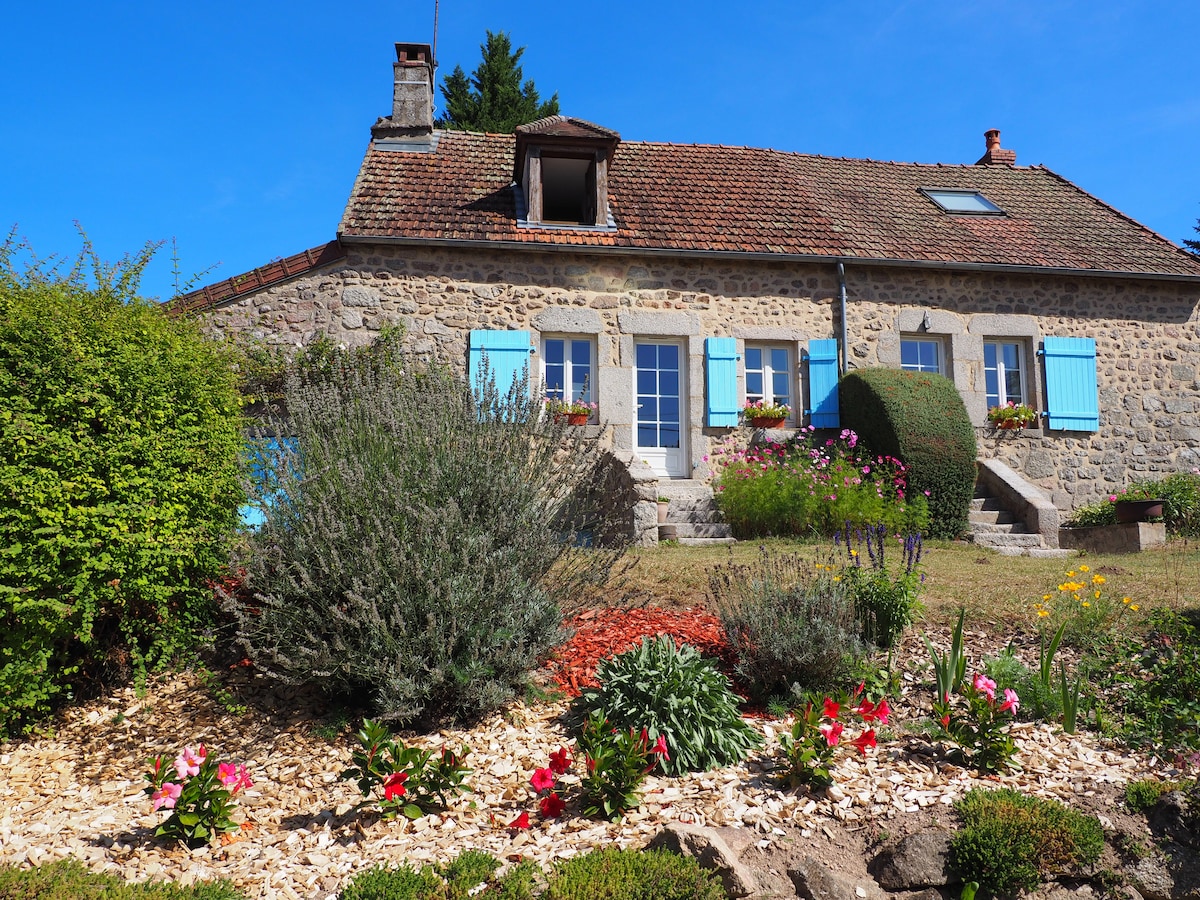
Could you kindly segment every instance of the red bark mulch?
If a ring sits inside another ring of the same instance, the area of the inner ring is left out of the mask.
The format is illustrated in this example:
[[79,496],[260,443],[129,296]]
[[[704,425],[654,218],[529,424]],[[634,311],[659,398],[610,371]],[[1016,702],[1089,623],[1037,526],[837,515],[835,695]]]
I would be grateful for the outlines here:
[[671,609],[659,608],[626,609],[605,608],[588,610],[564,623],[575,631],[573,637],[556,650],[549,664],[552,678],[569,696],[578,697],[582,689],[599,687],[594,672],[599,661],[623,652],[639,644],[645,636],[670,635],[678,645],[685,643],[692,645],[704,655],[719,660],[719,666],[727,675],[731,675],[734,656],[719,618],[698,608]]

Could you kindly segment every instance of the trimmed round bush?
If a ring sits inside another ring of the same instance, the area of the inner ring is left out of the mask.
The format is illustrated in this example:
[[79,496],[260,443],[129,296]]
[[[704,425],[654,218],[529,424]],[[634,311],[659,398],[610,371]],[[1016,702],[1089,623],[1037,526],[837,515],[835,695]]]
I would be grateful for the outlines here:
[[961,397],[951,380],[936,374],[876,368],[851,371],[839,381],[839,399],[843,426],[856,432],[864,443],[876,454],[896,456],[908,466],[908,493],[928,494],[930,518],[929,537],[955,539],[968,530],[968,515],[976,477],[976,438]]

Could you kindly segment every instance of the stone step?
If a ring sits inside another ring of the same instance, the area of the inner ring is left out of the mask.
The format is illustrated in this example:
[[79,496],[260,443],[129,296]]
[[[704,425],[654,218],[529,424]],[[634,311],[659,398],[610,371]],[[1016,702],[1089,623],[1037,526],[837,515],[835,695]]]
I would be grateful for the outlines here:
[[705,546],[734,544],[736,541],[733,537],[721,538],[679,538],[678,543],[682,546]]
[[1003,509],[980,511],[973,510],[969,512],[969,521],[973,524],[1011,524],[1017,520],[1010,511]]
[[1010,521],[1008,522],[995,523],[983,522],[972,522],[970,525],[971,532],[975,534],[1026,534],[1027,530],[1024,524],[1018,522]]
[[1012,548],[1042,548],[1042,540],[1040,534],[986,533],[972,533],[971,540],[979,546],[995,548],[1005,547]]
[[733,538],[732,531],[728,524],[719,522],[691,522],[687,523],[676,523],[675,526],[677,538]]
[[1006,509],[997,498],[989,496],[977,496],[971,502],[971,507],[972,511],[998,511]]

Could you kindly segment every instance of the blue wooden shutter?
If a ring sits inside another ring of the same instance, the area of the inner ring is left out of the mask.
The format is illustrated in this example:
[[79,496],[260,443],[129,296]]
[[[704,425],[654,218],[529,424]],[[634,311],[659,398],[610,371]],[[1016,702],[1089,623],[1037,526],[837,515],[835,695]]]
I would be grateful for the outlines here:
[[807,412],[811,415],[810,424],[818,428],[840,428],[840,420],[838,400],[838,348],[837,341],[833,339],[812,339],[808,345],[808,370],[809,394],[811,407]]
[[1078,338],[1045,337],[1043,345],[1045,367],[1048,428],[1055,430],[1098,431],[1099,427],[1097,373],[1094,338]]
[[711,427],[736,427],[738,423],[739,409],[737,390],[737,366],[736,339],[724,337],[710,337],[705,340],[706,363],[707,425]]
[[247,503],[240,506],[238,511],[243,528],[254,530],[266,523],[268,510],[272,508],[281,497],[286,501],[287,493],[278,482],[279,473],[290,470],[292,475],[298,480],[301,476],[298,440],[293,437],[277,438],[256,438],[245,441],[244,457],[253,487],[253,494]]
[[486,352],[488,375],[494,381],[499,397],[505,397],[514,384],[526,374],[531,350],[530,335],[529,331],[506,331],[472,330],[470,335],[468,367],[471,384],[477,394],[482,393],[483,361]]

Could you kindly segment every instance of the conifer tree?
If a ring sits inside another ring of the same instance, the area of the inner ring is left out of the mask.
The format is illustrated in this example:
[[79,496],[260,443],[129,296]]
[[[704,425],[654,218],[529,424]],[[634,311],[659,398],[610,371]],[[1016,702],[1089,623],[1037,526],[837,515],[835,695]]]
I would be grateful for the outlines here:
[[525,49],[521,47],[514,52],[508,33],[493,33],[489,29],[485,43],[480,46],[482,60],[469,79],[460,65],[456,65],[452,73],[444,78],[441,90],[445,103],[445,114],[436,121],[439,128],[496,133],[512,133],[518,126],[559,112],[557,92],[547,102],[541,102],[532,79],[522,83],[523,74],[519,61]]
[[[1185,249],[1194,254],[1200,255],[1200,240],[1183,239],[1183,244]],[[1195,225],[1195,230],[1200,234],[1200,221],[1199,219],[1196,227]]]

